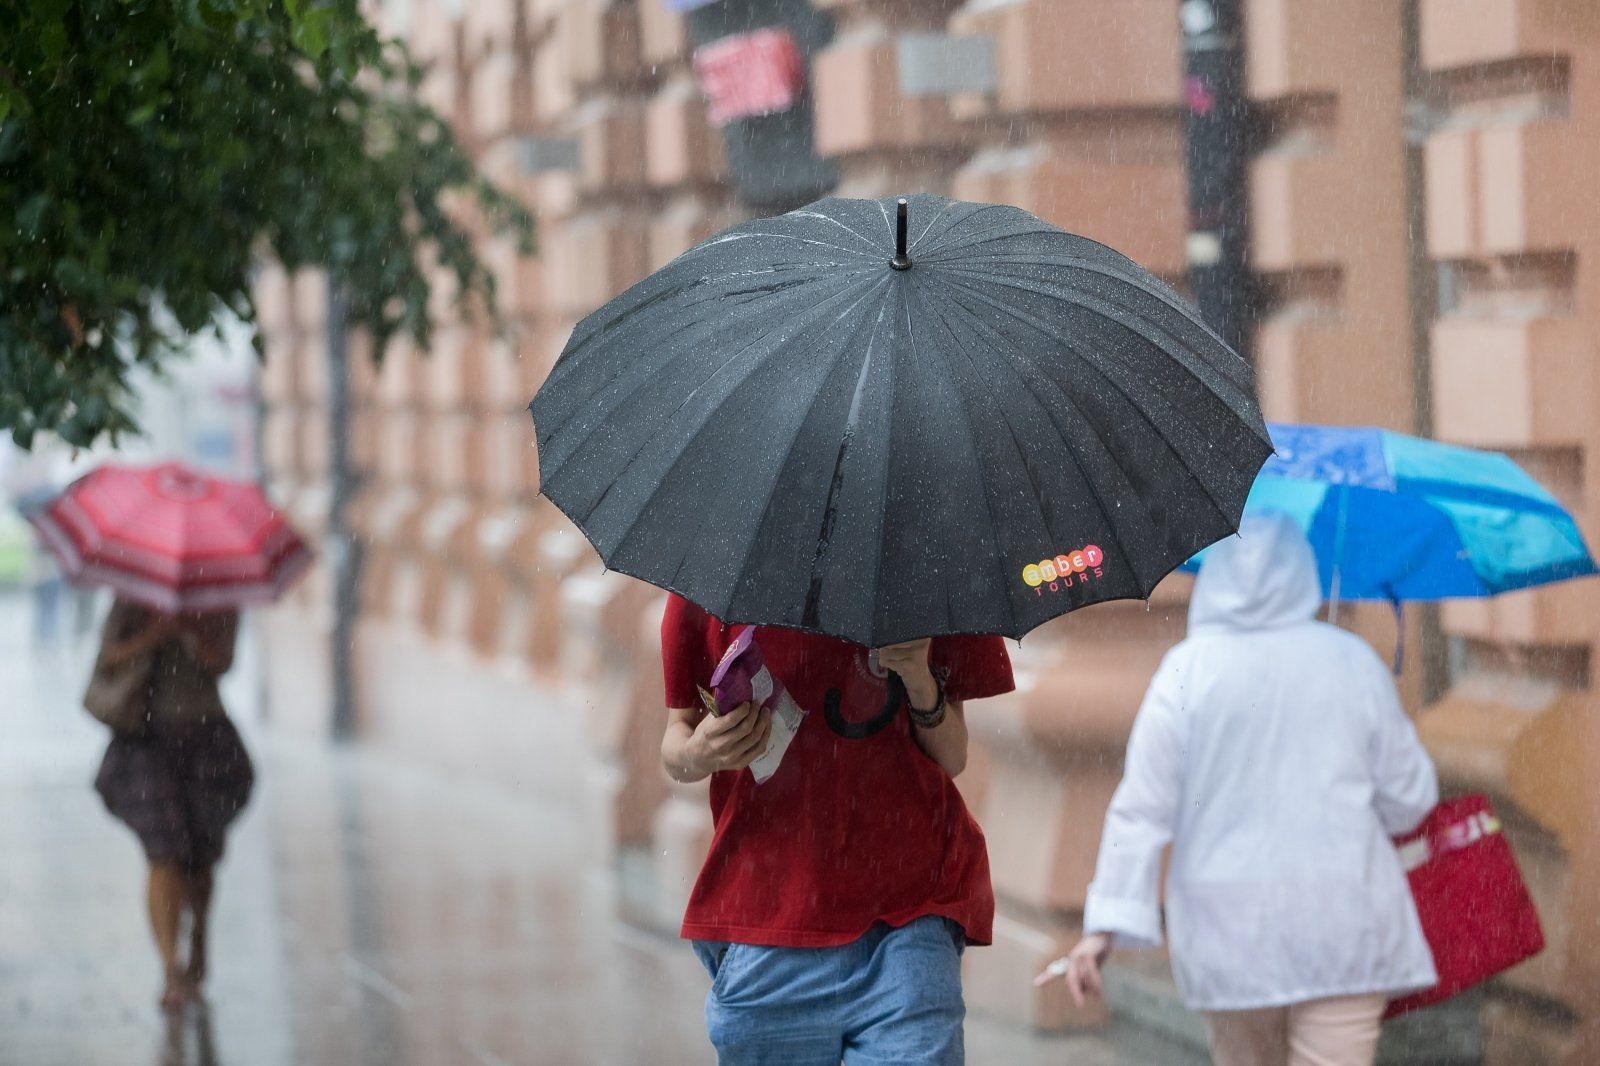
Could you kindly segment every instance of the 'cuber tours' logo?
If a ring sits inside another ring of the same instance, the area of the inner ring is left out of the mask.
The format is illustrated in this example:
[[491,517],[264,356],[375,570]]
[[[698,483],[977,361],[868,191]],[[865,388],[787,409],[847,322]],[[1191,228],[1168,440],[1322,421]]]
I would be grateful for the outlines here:
[[1054,592],[1103,577],[1103,551],[1092,544],[1078,550],[1057,555],[1053,558],[1026,565],[1022,571],[1022,580],[1041,597],[1046,591]]

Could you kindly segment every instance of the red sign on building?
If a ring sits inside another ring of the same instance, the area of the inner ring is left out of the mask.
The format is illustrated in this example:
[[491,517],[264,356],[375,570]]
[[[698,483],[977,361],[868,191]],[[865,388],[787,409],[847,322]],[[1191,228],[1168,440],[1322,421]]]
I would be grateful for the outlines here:
[[768,28],[719,39],[696,50],[693,65],[697,81],[708,103],[708,121],[719,127],[736,120],[787,111],[799,101],[805,87],[805,61],[793,36],[787,29]]

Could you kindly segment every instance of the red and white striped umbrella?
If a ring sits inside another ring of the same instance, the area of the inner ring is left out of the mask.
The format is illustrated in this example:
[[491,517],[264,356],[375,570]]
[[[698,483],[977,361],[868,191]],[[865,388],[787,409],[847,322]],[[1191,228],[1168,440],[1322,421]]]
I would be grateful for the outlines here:
[[271,602],[281,595],[309,564],[313,553],[255,484],[209,476],[177,462],[147,467],[104,465],[79,478],[48,504],[28,515],[72,581],[109,586],[119,594],[167,612],[227,609]]

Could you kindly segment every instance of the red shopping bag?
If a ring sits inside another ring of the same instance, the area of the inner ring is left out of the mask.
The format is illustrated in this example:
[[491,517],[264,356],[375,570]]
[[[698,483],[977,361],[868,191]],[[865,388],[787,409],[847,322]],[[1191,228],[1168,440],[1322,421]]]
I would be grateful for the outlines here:
[[1524,961],[1544,949],[1544,938],[1536,910],[1487,797],[1472,795],[1440,803],[1418,829],[1396,840],[1439,978],[1434,987],[1390,1001],[1385,1017],[1392,1017],[1445,1000]]

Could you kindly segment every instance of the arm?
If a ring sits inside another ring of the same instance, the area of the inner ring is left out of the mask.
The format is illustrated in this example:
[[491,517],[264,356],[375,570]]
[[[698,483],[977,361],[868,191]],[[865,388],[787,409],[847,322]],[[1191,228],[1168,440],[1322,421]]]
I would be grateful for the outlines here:
[[1113,933],[1126,948],[1158,948],[1162,942],[1162,851],[1173,839],[1184,776],[1184,745],[1181,710],[1169,696],[1174,684],[1164,670],[1156,676],[1133,724],[1121,780],[1110,802],[1088,899],[1083,907],[1083,928],[1089,933]]
[[[920,748],[953,778],[961,774],[967,765],[969,736],[964,717],[964,710],[961,701],[948,701],[945,719],[937,727],[927,728],[914,724],[911,731]],[[922,698],[912,697],[912,705],[922,709],[932,708],[936,696],[931,692]]]
[[1385,831],[1391,835],[1405,833],[1416,827],[1438,803],[1439,791],[1435,767],[1417,735],[1413,724],[1405,713],[1386,669],[1373,659],[1374,716],[1372,758],[1375,810]]
[[[879,649],[878,655],[880,664],[900,676],[911,706],[917,710],[932,711],[939,699],[939,687],[929,663],[930,639],[924,638]],[[912,734],[920,748],[953,778],[963,772],[967,761],[969,736],[960,701],[947,701],[945,714],[938,723],[930,727],[913,724]]]
[[1179,690],[1167,664],[1163,664],[1150,688],[1136,718],[1127,749],[1124,774],[1107,812],[1094,879],[1086,898],[1083,937],[1070,953],[1048,966],[1034,981],[1039,985],[1064,976],[1074,1001],[1082,1007],[1090,997],[1104,995],[1100,971],[1114,944],[1135,949],[1159,947],[1162,939],[1159,897],[1162,853],[1172,839],[1181,801],[1184,751],[1187,743],[1185,714],[1173,694]]
[[717,771],[743,768],[758,758],[766,749],[770,734],[770,713],[749,702],[720,717],[690,708],[668,708],[668,721],[661,747],[663,765],[670,777],[682,784],[701,780]]
[[1141,949],[1158,947],[1162,941],[1160,910],[1160,878],[1162,853],[1173,837],[1182,796],[1184,753],[1187,742],[1184,713],[1175,696],[1181,689],[1171,667],[1164,666],[1153,681],[1133,725],[1125,758],[1124,774],[1107,811],[1094,877],[1085,904],[1085,931],[1114,934],[1120,946]]

